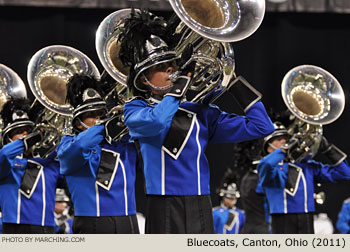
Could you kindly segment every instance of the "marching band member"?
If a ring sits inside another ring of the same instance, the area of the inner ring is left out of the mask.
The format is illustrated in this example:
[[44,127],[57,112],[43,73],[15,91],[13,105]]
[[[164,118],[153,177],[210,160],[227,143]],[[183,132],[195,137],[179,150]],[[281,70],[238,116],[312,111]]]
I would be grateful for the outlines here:
[[125,104],[124,109],[125,123],[130,131],[130,135],[135,141],[142,156],[147,196],[146,219],[146,233],[214,233],[209,184],[209,165],[204,152],[208,143],[244,141],[265,136],[271,133],[274,129],[262,103],[257,98],[253,92],[248,96],[237,94],[246,112],[246,117],[222,112],[218,107],[183,101],[194,67],[192,63],[181,71],[181,76],[173,83],[168,76],[181,68],[187,57],[192,55],[190,48],[182,55],[182,63],[177,63],[175,53],[162,38],[162,34],[167,34],[165,21],[145,11],[131,13],[131,17],[125,20],[123,32],[120,37],[121,47],[119,55],[124,65],[130,67],[127,83],[129,90],[134,97]]
[[233,149],[234,155],[234,163],[233,170],[239,169],[245,171],[245,172],[240,182],[239,193],[240,191],[240,201],[246,217],[244,225],[241,233],[246,234],[266,234],[270,233],[270,216],[268,212],[268,207],[266,198],[264,194],[257,194],[256,189],[258,184],[259,178],[257,170],[257,164],[261,158],[261,154],[263,139],[258,139],[235,144]]
[[302,233],[314,233],[313,214],[315,210],[314,193],[314,184],[329,182],[335,183],[341,180],[350,179],[350,168],[345,160],[346,155],[332,145],[323,137],[319,150],[321,152],[332,161],[332,165],[324,164],[311,160],[299,162],[289,162],[284,147],[290,136],[284,125],[275,121],[275,132],[265,138],[264,147],[264,151],[269,154],[263,158],[259,163],[258,167],[259,177],[257,192],[265,192],[269,205],[269,209],[272,219],[272,233],[279,233],[295,234]]
[[336,226],[340,233],[347,234],[349,234],[350,232],[350,198],[348,198],[343,202],[341,210],[338,215],[338,219],[336,225]]
[[70,200],[66,194],[64,189],[56,189],[55,206],[54,210],[55,220],[55,232],[58,234],[72,234],[73,232],[72,230],[73,220],[72,216],[69,215],[70,206],[67,204],[71,201]]
[[231,183],[227,185],[226,184],[220,189],[219,194],[221,198],[221,205],[213,209],[214,231],[219,234],[237,234],[241,233],[242,228],[245,223],[245,215],[244,211],[240,209],[235,206],[238,198],[240,197],[239,192],[235,183]]
[[16,233],[27,233],[31,234],[40,233],[55,233],[54,228],[55,223],[54,218],[55,194],[57,185],[60,178],[59,171],[59,165],[55,157],[55,153],[50,154],[48,158],[44,159],[40,158],[34,158],[31,154],[31,147],[41,140],[42,134],[40,130],[34,130],[35,125],[33,121],[34,116],[29,115],[30,102],[25,99],[11,99],[5,103],[1,112],[1,116],[4,122],[4,128],[2,136],[3,146],[0,152],[0,204],[2,208],[3,218],[3,233],[13,234]]
[[115,128],[119,117],[113,117],[104,124],[96,125],[97,121],[107,114],[107,108],[100,82],[92,77],[81,75],[74,75],[67,84],[67,101],[74,107],[72,123],[76,135],[68,135],[64,136],[57,148],[57,152],[60,164],[60,171],[65,176],[72,200],[74,208],[73,233],[139,233],[136,215],[135,190],[134,188],[137,162],[137,152],[134,144],[125,139],[118,141],[112,141],[118,132]]

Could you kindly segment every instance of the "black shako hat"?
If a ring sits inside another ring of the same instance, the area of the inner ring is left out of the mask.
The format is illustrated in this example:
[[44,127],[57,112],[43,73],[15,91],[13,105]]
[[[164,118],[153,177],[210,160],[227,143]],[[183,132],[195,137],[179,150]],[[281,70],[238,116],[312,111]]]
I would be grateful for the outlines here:
[[99,110],[103,110],[107,111],[106,101],[103,99],[104,95],[101,85],[100,81],[91,76],[77,74],[72,76],[69,80],[67,84],[67,94],[66,99],[69,104],[74,108],[73,111],[72,125],[75,130],[82,131],[76,127],[75,121],[79,118],[78,117],[87,112],[95,111]]
[[144,10],[138,10],[132,9],[129,17],[125,19],[118,40],[121,44],[120,46],[119,57],[125,66],[130,66],[130,70],[127,81],[128,88],[131,90],[134,95],[143,95],[151,90],[146,86],[142,84],[139,80],[140,75],[146,70],[155,65],[175,60],[177,59],[176,52],[171,49],[165,41],[169,36],[168,23],[162,18],[154,15]]
[[30,106],[31,104],[29,100],[24,98],[11,98],[4,104],[1,112],[1,116],[3,123],[4,128],[2,132],[2,145],[4,145],[8,142],[6,141],[9,137],[9,133],[13,130],[24,126],[28,126],[32,130],[36,124],[30,119]]

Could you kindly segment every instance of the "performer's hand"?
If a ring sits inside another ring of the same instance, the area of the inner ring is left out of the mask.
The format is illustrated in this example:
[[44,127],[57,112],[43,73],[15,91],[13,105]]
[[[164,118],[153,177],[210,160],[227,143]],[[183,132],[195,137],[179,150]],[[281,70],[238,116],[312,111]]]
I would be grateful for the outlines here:
[[330,145],[327,139],[323,136],[322,137],[320,144],[319,149],[318,151],[322,153],[326,151],[330,146]]
[[240,106],[245,112],[254,104],[261,99],[262,95],[259,91],[258,91],[241,76],[239,76],[231,81],[231,83],[230,83],[227,91],[231,93],[233,95],[237,102]]
[[334,145],[328,142],[328,141],[323,135],[322,138],[319,148],[319,152],[320,152],[328,158],[330,162],[330,164],[334,166],[339,164],[346,159],[347,155]]
[[173,82],[173,86],[171,89],[165,96],[173,96],[179,98],[183,97],[189,87],[189,86],[191,79],[189,76],[180,76]]
[[43,138],[42,132],[38,129],[36,130],[35,130],[26,136],[23,140],[25,147],[25,152],[29,150],[32,146],[41,141]]
[[178,60],[177,65],[179,69],[180,75],[189,76],[187,77],[192,77],[194,73],[196,64],[196,61],[194,61],[193,56],[193,45],[190,43],[189,43],[184,50],[181,55],[181,58]]
[[299,145],[299,140],[297,138],[293,137],[289,139],[286,144],[284,144],[281,148],[284,153],[286,153],[288,158],[292,158],[294,153]]
[[186,65],[192,57],[193,53],[193,46],[190,42],[183,51],[180,58],[177,61],[177,65],[180,69],[183,68],[184,65]]
[[124,133],[127,128],[123,122],[121,114],[118,114],[105,122],[105,133],[106,137],[105,138],[107,142],[111,144],[112,141],[115,140]]

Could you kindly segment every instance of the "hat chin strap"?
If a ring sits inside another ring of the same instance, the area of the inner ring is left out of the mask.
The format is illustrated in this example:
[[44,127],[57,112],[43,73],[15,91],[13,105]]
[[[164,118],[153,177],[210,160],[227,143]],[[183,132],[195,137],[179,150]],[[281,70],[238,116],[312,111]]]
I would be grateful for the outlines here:
[[277,149],[275,146],[270,143],[268,143],[269,146],[275,150]]
[[77,118],[80,123],[85,129],[89,129],[91,127],[85,124],[85,122],[84,124],[78,116]]
[[173,84],[166,86],[162,87],[158,87],[154,85],[149,81],[145,75],[143,75],[145,79],[145,80],[149,86],[153,88],[154,90],[161,91],[167,90],[173,87]]

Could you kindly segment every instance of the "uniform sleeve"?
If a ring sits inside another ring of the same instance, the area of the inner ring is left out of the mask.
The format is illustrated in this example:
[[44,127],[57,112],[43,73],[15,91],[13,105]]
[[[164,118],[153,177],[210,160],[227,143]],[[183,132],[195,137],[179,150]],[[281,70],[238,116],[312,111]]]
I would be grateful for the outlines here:
[[349,201],[343,203],[341,210],[338,215],[338,219],[336,225],[336,226],[340,233],[346,234],[350,233],[350,200],[347,200]]
[[60,164],[60,168],[61,174],[66,175],[84,166],[85,163],[88,162],[92,154],[92,150],[94,147],[102,142],[105,136],[104,125],[95,125],[73,137],[69,136],[64,136],[61,141],[57,148],[57,154]]
[[221,219],[219,215],[219,211],[217,210],[213,210],[213,218],[214,228],[214,232],[218,234],[222,234],[223,232],[222,233],[221,223]]
[[24,151],[24,145],[23,140],[17,140],[15,141],[7,144],[3,146],[3,147],[0,151],[0,179],[2,179],[6,177],[10,174],[11,168],[13,167],[16,156],[21,155]]
[[245,116],[239,116],[235,114],[229,114],[225,112],[220,111],[218,108],[212,107],[211,112],[209,112],[209,117],[211,117],[209,124],[210,136],[210,140],[212,143],[225,142],[238,142],[251,140],[264,137],[270,134],[274,131],[274,126],[271,121],[266,111],[264,105],[260,102],[258,102],[248,109]]
[[322,183],[335,183],[342,180],[349,180],[350,178],[350,168],[347,161],[342,161],[339,165],[333,166],[327,165],[329,164],[324,164],[316,162],[310,162],[311,165],[316,167],[313,169],[316,181]]
[[280,168],[278,164],[280,162],[285,158],[285,153],[280,149],[278,149],[268,155],[260,161],[258,167],[257,166],[259,177],[258,188],[271,187],[281,187],[285,182],[286,178],[285,174]]
[[246,212],[242,211],[240,213],[240,220],[241,218],[240,222],[239,233],[243,232],[242,231],[242,229],[245,223],[246,218],[245,213]]
[[147,102],[143,100],[134,100],[127,102],[124,106],[124,121],[130,132],[130,136],[134,139],[137,139],[145,137],[150,137],[158,135],[162,131],[170,126],[172,119],[174,115],[177,111],[179,107],[180,100],[174,97],[170,96],[166,96],[161,102],[154,107],[149,106]]

